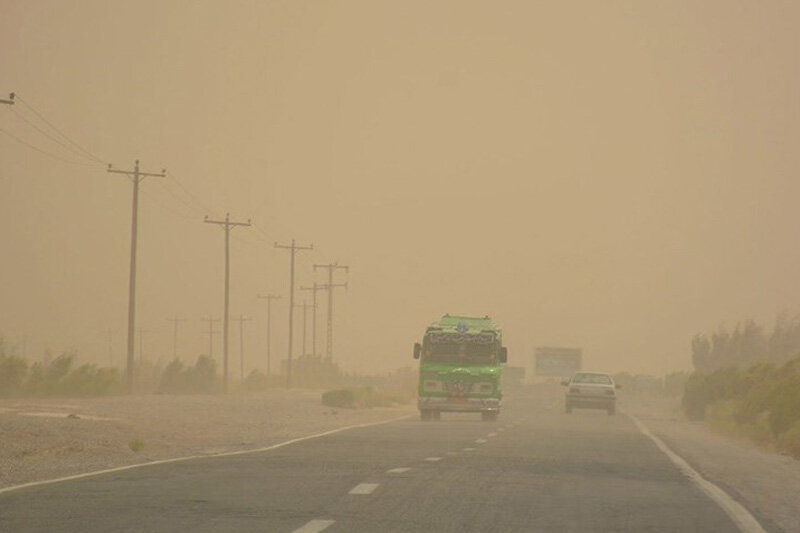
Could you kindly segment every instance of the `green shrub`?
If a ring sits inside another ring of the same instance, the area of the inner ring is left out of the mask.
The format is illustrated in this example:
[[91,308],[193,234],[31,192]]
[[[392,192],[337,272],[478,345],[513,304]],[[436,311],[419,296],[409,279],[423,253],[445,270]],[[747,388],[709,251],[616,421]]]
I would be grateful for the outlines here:
[[349,408],[386,407],[398,402],[396,397],[370,387],[347,387],[349,388],[338,389],[327,391],[322,394],[322,403],[327,406]]
[[129,447],[132,451],[137,453],[145,449],[145,442],[138,438],[134,438],[129,441]]
[[323,392],[321,400],[323,404],[332,407],[336,407],[351,408],[355,407],[355,396],[352,389],[337,389]]
[[217,387],[216,362],[208,356],[200,355],[193,366],[186,366],[180,360],[175,359],[166,366],[161,374],[158,391],[164,393],[211,393],[216,391]]
[[0,354],[0,395],[12,395],[18,393],[22,388],[27,376],[28,364],[24,358],[13,355],[4,355]]
[[794,457],[800,460],[800,423],[795,423],[793,426],[781,435],[779,437],[777,441],[777,446],[778,450]]

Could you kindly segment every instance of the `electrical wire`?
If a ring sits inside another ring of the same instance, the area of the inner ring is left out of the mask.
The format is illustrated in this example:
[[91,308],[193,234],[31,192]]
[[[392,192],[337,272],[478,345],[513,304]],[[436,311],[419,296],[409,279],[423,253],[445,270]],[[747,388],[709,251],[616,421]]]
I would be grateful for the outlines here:
[[54,137],[44,130],[32,122],[12,108],[11,111],[14,115],[47,138],[61,146],[67,150],[80,157],[93,161],[95,160],[91,158],[55,137]]
[[19,143],[24,145],[53,159],[67,164],[90,167],[96,167],[98,163],[90,163],[67,160],[57,155],[51,153],[32,144],[25,141],[5,130],[0,127],[0,131]]
[[31,105],[16,93],[15,99],[21,103],[55,131],[63,138],[80,150],[90,158],[101,164],[108,164],[103,159],[95,155],[83,147],[64,133],[47,119]]

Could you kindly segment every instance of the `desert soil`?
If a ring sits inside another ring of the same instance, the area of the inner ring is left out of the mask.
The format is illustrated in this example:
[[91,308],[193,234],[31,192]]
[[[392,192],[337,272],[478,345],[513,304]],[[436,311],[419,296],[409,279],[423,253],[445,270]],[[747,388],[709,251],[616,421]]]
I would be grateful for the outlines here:
[[[161,459],[259,448],[287,440],[349,425],[379,421],[413,413],[416,408],[412,405],[369,409],[334,409],[321,404],[319,391],[273,390],[260,393],[219,396],[185,395],[172,396],[164,395],[69,399],[26,399],[0,400],[0,488],[24,483]],[[143,444],[142,450],[132,444],[135,439]]]

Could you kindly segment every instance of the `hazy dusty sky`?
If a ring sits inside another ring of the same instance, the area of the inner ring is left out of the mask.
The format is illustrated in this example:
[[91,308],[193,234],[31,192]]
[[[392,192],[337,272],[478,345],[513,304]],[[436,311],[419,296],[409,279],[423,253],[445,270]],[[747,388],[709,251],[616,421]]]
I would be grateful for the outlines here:
[[[0,94],[13,91],[100,159],[128,169],[137,157],[149,171],[165,167],[193,196],[171,179],[145,181],[141,212],[139,325],[145,329],[145,355],[171,354],[171,315],[183,316],[180,353],[187,359],[207,350],[200,316],[221,314],[223,234],[202,216],[252,218],[261,229],[239,229],[233,242],[232,313],[253,316],[248,325],[249,366],[263,366],[265,306],[257,292],[288,292],[288,253],[272,249],[272,241],[314,243],[316,251],[299,255],[298,278],[305,285],[313,280],[310,263],[336,260],[351,265],[349,293],[337,293],[337,358],[347,370],[382,371],[411,364],[411,346],[428,322],[445,312],[492,315],[505,329],[512,364],[525,364],[536,345],[583,346],[589,366],[600,369],[660,372],[689,367],[689,340],[695,332],[749,317],[771,323],[779,311],[800,312],[800,179],[800,57],[800,4],[793,2],[468,2],[284,1],[280,2],[0,1]],[[29,356],[39,357],[45,346],[78,348],[85,360],[107,361],[104,329],[113,329],[116,359],[124,352],[131,186],[123,177],[106,173],[102,165],[82,166],[56,161],[0,133],[0,331],[14,343],[26,337]],[[5,106],[0,106],[0,129],[62,158],[89,163],[42,136]],[[275,352],[286,353],[285,299],[276,305]],[[30,120],[37,118],[20,103],[12,110]]]

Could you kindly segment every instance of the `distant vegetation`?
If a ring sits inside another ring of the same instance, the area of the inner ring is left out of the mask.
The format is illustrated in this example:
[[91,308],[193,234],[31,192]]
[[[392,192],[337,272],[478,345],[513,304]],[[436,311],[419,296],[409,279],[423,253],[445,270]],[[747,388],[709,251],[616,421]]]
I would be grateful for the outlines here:
[[688,379],[690,374],[687,372],[682,371],[672,373],[662,377],[657,377],[650,375],[642,375],[638,374],[634,375],[624,372],[613,375],[614,382],[619,385],[628,393],[641,393],[650,394],[658,396],[677,397],[683,393],[684,386]]
[[[118,369],[88,363],[77,365],[77,352],[67,351],[56,357],[45,355],[44,362],[31,363],[0,337],[0,397],[49,396],[99,396],[125,393],[124,374]],[[299,356],[293,362],[293,386],[314,389],[323,389],[333,387],[348,388],[353,391],[352,406],[379,405],[410,401],[415,392],[416,374],[408,367],[389,374],[368,376],[342,373],[336,364],[319,357]],[[137,359],[135,367],[136,392],[141,393],[184,394],[210,394],[222,392],[222,380],[217,361],[202,354],[190,365],[176,358],[168,363]],[[267,375],[259,370],[253,370],[243,381],[232,383],[232,391],[257,392],[286,386],[286,374]],[[365,391],[374,389],[374,394]]]
[[408,398],[401,395],[393,394],[383,390],[379,390],[372,387],[359,387],[355,386],[327,391],[322,394],[322,403],[327,406],[345,408],[355,408],[386,407],[402,403],[407,403]]
[[786,315],[781,315],[770,333],[766,333],[765,328],[751,320],[736,324],[732,332],[722,326],[709,335],[697,334],[692,341],[692,362],[696,371],[706,373],[712,372],[718,369],[733,366],[744,368],[757,363],[770,363],[778,366],[800,355],[800,317],[790,318]]
[[113,368],[103,368],[88,363],[75,367],[76,354],[72,352],[65,352],[46,363],[38,361],[30,366],[26,359],[18,355],[0,337],[0,396],[93,396],[114,394],[120,390],[120,376],[118,370]]
[[732,333],[721,327],[710,336],[697,335],[692,342],[692,355],[695,371],[687,380],[682,401],[684,411],[690,420],[705,420],[718,431],[743,436],[768,447],[800,458],[800,320],[780,317],[771,333],[766,334],[764,328],[752,321],[737,324]]
[[683,408],[689,418],[695,420],[705,419],[713,427],[721,431],[745,436],[759,443],[800,458],[800,357],[778,367],[768,363],[759,363],[745,370],[734,367],[716,370],[710,374],[694,373],[687,382],[683,402]]

